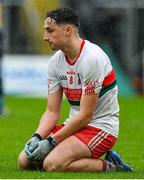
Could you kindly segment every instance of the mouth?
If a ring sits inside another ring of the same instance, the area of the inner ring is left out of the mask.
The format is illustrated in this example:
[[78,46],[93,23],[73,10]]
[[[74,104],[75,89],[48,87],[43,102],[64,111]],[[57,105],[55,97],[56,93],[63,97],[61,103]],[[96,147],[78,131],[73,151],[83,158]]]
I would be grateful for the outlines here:
[[53,44],[49,42],[48,43],[48,44],[50,47],[54,45]]
[[48,42],[49,47],[50,46],[54,46],[54,44],[50,42]]
[[47,43],[50,45],[53,43],[49,42]]
[[52,43],[48,42],[49,47],[53,50],[57,49],[55,45]]

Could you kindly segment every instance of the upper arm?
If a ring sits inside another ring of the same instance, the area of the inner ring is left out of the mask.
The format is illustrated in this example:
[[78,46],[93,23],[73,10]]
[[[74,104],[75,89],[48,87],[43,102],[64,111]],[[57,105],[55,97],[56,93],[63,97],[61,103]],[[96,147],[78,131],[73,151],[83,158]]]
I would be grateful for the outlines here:
[[80,109],[86,116],[90,116],[90,118],[96,109],[97,101],[98,103],[99,94],[102,88],[102,83],[104,78],[104,74],[103,65],[101,65],[97,60],[91,59],[93,60],[89,61],[89,65],[88,63],[86,67],[86,62],[83,66],[82,73],[82,94],[80,104]]
[[80,110],[85,117],[90,118],[89,120],[91,119],[92,115],[94,112],[95,111],[99,96],[99,93],[91,95],[85,95],[83,94],[81,98],[80,105]]
[[51,112],[59,114],[60,112],[61,104],[62,100],[63,92],[62,88],[60,88],[55,92],[53,93],[48,95],[47,110]]
[[104,67],[104,65],[98,60],[94,58],[93,58],[88,62],[90,63],[83,63],[83,65],[81,69],[82,81],[82,94],[85,95],[92,95],[96,94],[100,92],[102,88],[102,84],[105,76]]
[[58,58],[56,53],[51,59],[50,61],[49,59],[48,68],[48,96],[47,111],[55,113],[59,113],[60,111],[61,103],[63,92],[57,73],[58,73],[57,69],[56,60]]

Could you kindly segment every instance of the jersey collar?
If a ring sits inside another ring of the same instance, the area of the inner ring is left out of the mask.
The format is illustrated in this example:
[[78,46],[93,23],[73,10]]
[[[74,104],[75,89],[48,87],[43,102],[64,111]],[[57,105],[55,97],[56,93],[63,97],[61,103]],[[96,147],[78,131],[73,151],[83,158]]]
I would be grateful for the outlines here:
[[71,60],[66,56],[66,53],[65,56],[66,60],[68,64],[73,65],[74,65],[80,56],[81,53],[85,43],[85,42],[84,38],[81,43],[80,51],[79,52],[77,56],[73,62],[69,61]]

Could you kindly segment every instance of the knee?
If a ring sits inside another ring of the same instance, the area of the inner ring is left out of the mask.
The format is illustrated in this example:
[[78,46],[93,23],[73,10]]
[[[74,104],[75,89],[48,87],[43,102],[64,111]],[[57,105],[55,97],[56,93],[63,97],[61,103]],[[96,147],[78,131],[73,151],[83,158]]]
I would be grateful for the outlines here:
[[18,168],[21,170],[27,169],[30,163],[30,161],[28,160],[24,151],[22,151],[19,156],[18,159]]
[[65,169],[66,169],[64,164],[61,164],[57,159],[57,161],[53,159],[46,158],[43,163],[43,168],[45,171],[52,172],[65,171]]

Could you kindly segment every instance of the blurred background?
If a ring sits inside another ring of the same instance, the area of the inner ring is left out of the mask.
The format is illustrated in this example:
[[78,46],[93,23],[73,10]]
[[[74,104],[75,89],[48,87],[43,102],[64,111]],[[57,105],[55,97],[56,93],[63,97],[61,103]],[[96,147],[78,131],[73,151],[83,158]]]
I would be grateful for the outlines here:
[[70,7],[75,10],[76,10],[80,18],[81,27],[80,31],[81,37],[89,40],[94,43],[98,44],[109,56],[114,67],[119,87],[120,96],[133,96],[138,94],[143,95],[144,91],[144,0],[80,0],[82,1],[74,0],[0,0],[0,54],[1,64],[0,68],[1,77],[0,81],[1,87],[0,89],[1,99],[3,99],[3,95],[41,96],[46,97],[47,93],[47,64],[48,60],[52,54],[46,42],[43,42],[43,24],[45,13],[49,10],[59,7]]

